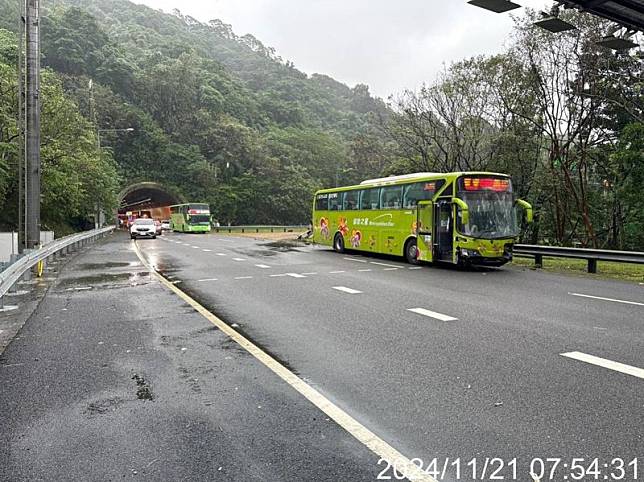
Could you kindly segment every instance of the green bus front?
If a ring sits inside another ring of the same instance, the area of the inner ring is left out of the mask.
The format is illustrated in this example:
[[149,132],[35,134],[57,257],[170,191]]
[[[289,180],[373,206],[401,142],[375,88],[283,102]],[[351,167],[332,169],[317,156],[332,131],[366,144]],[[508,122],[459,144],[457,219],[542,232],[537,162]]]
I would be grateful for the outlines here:
[[519,234],[518,208],[525,208],[527,220],[531,222],[532,212],[528,203],[514,198],[511,181],[508,175],[481,172],[439,174],[418,174],[368,181],[356,186],[318,191],[315,197],[313,214],[314,242],[331,246],[338,251],[346,249],[404,256],[412,264],[419,261],[498,266],[511,260],[513,246]]
[[170,207],[171,214],[170,219],[170,226],[171,230],[176,232],[199,233],[205,233],[211,230],[209,205],[204,203],[189,203],[185,204],[175,205]]

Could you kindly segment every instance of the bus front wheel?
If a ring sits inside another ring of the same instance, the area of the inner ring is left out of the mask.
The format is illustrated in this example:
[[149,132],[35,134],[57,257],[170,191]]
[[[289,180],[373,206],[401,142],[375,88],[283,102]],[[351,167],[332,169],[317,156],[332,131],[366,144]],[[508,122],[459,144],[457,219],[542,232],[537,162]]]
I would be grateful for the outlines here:
[[339,253],[343,253],[345,250],[344,244],[344,240],[341,234],[340,233],[336,233],[334,240],[333,247],[335,251]]
[[409,239],[405,245],[405,257],[408,263],[413,264],[419,264],[418,256],[417,243],[416,239]]

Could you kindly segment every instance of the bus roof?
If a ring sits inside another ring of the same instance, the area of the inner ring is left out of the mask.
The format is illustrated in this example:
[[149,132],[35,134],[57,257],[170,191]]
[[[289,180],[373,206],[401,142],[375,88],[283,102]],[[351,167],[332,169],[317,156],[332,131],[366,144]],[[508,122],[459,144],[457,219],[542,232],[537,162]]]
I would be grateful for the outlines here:
[[449,177],[459,177],[465,175],[483,175],[503,177],[511,177],[507,174],[484,171],[457,171],[455,172],[440,173],[422,172],[414,173],[403,175],[372,179],[363,181],[358,185],[342,186],[334,188],[320,189],[317,193],[333,192],[354,189],[363,189],[368,187],[372,187],[410,183],[415,181],[443,179]]

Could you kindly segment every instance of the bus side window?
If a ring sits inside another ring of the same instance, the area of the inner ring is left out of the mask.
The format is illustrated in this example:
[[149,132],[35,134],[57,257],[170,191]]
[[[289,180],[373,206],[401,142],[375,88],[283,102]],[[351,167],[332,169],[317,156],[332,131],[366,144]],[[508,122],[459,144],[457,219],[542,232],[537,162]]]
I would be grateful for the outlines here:
[[402,195],[402,186],[391,186],[382,188],[381,195],[381,203],[382,209],[397,209],[401,207]]
[[329,196],[328,205],[328,209],[331,211],[336,211],[340,209],[340,193],[330,193]]
[[360,199],[360,209],[365,210],[375,210],[379,209],[379,199],[380,189],[376,188],[363,190]]
[[324,211],[328,210],[328,194],[319,194],[316,199],[316,210]]
[[343,210],[354,210],[358,209],[358,197],[359,191],[354,190],[352,191],[348,191],[344,192],[343,205]]

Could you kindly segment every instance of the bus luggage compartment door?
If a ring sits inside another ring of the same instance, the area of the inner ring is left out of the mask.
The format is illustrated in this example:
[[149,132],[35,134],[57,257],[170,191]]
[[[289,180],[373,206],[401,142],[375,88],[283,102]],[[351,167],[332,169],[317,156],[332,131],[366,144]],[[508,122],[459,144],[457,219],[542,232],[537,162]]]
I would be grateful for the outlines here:
[[419,251],[418,260],[425,261],[431,262],[433,258],[433,239],[432,235],[433,227],[433,201],[419,201],[417,207],[417,219],[416,223],[417,245]]

